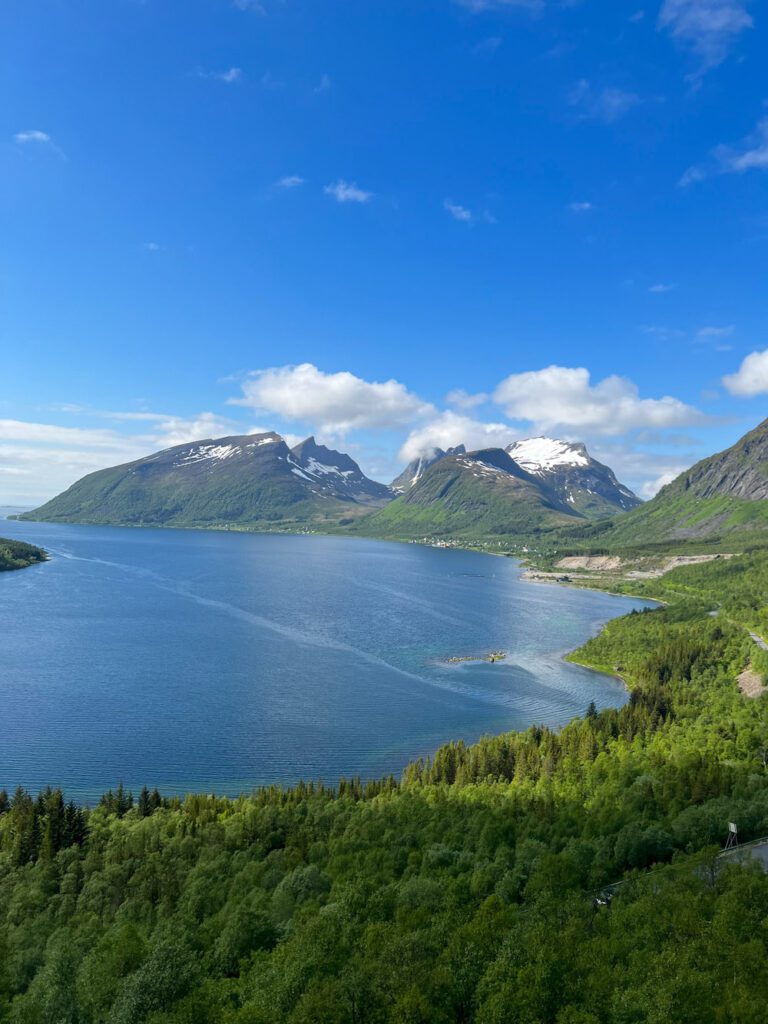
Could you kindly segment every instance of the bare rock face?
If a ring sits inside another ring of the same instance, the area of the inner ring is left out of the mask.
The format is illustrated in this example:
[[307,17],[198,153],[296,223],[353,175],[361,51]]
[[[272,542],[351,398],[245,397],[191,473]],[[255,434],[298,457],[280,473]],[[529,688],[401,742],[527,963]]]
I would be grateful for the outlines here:
[[768,418],[730,448],[698,463],[671,484],[670,488],[678,487],[701,498],[728,496],[752,501],[768,499]]

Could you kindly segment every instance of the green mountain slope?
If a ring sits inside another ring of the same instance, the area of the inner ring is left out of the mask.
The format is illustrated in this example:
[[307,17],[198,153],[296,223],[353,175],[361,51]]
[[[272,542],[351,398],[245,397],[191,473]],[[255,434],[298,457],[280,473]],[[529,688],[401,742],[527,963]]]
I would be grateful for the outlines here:
[[487,449],[466,454],[462,453],[443,457],[428,467],[408,491],[380,511],[367,517],[358,524],[359,529],[369,535],[413,540],[425,536],[477,539],[510,535],[526,536],[561,525],[580,521],[581,517],[561,501],[541,482],[525,471],[502,449]]
[[[295,456],[278,434],[270,433],[204,440],[174,447],[128,464],[92,473],[40,508],[23,515],[22,519],[101,524],[192,527],[293,528],[304,525],[329,523],[363,514],[373,504],[381,504],[387,488],[366,479],[351,459],[317,446],[308,438]],[[334,466],[334,455],[341,463]]]
[[655,497],[636,510],[618,517],[600,529],[600,542],[611,547],[634,547],[678,541],[711,544],[726,542],[768,541],[768,420],[765,420],[730,448],[699,462],[662,489]]

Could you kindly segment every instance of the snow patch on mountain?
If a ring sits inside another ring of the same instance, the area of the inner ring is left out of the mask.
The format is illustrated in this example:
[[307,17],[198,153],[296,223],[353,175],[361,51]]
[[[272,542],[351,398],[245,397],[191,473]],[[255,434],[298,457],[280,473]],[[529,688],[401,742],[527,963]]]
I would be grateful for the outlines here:
[[225,445],[212,444],[208,445],[200,445],[190,450],[189,454],[174,464],[177,466],[181,466],[199,462],[206,460],[213,460],[218,461],[227,459],[241,452],[240,446],[234,445]]
[[532,474],[538,474],[562,466],[576,466],[585,467],[589,465],[590,460],[583,445],[569,443],[561,440],[545,437],[536,437],[514,442],[507,447],[506,451],[521,468]]

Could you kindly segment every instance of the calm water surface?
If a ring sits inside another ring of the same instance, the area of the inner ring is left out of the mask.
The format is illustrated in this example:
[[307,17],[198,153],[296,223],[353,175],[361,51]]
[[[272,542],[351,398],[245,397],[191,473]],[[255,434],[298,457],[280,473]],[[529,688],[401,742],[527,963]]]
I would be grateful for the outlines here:
[[[446,740],[527,727],[533,723],[562,724],[590,703],[618,706],[626,699],[620,683],[563,662],[561,658],[607,620],[646,602],[521,582],[516,561],[472,553],[351,539],[34,524],[2,521],[2,533],[46,547],[53,557],[47,564],[0,576],[0,787],[63,785],[69,794],[88,800],[121,780],[135,790],[145,783],[169,794],[196,790],[236,793],[262,783],[398,773],[409,759],[429,753]],[[510,652],[504,663],[445,665],[449,656],[489,652],[495,648]]]

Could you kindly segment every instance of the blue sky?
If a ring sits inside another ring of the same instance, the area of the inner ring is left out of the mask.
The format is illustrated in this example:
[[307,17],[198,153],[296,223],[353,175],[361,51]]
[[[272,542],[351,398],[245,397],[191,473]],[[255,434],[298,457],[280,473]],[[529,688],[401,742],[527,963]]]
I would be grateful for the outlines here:
[[270,427],[295,438],[310,432],[352,453],[371,475],[390,480],[405,457],[430,444],[496,444],[542,432],[581,440],[645,496],[692,461],[729,444],[764,417],[768,390],[768,104],[768,11],[749,0],[602,0],[392,0],[385,4],[299,0],[8,0],[0,16],[0,218],[0,338],[4,370],[0,404],[0,504],[42,501],[88,471],[186,440]]

